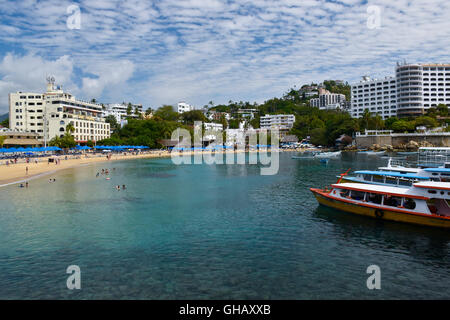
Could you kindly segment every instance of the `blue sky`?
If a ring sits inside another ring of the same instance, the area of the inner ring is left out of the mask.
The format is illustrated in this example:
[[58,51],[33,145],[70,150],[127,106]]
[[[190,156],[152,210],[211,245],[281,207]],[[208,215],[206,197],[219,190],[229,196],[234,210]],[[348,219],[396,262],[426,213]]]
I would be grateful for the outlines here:
[[[192,0],[124,1],[98,0],[74,1],[56,0],[38,1],[30,0],[14,1],[0,0],[0,115],[8,110],[8,92],[23,91],[44,91],[45,77],[50,74],[68,91],[83,99],[96,99],[104,103],[129,101],[153,108],[183,100],[200,107],[210,102],[224,103],[230,100],[260,102],[281,95],[291,87],[313,81],[320,82],[325,79],[342,79],[351,83],[357,81],[365,74],[377,77],[393,75],[396,61],[405,59],[409,62],[450,62],[450,1],[444,0],[385,0],[371,1],[349,0]],[[67,28],[67,8],[75,3],[81,10],[80,30]],[[372,14],[369,8],[374,6],[380,11],[379,27],[367,26]]]

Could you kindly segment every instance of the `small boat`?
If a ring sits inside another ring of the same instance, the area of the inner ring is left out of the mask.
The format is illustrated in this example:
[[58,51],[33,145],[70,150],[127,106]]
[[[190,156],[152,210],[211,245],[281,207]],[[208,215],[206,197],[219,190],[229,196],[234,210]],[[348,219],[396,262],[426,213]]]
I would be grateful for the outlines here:
[[409,188],[403,188],[392,186],[382,186],[370,184],[350,183],[337,183],[332,185],[330,189],[309,188],[320,204],[329,207],[345,212],[372,217],[381,220],[386,220],[409,223],[426,226],[446,228],[450,229],[450,207],[448,203],[450,199],[450,183],[446,182],[438,182],[427,181],[415,183]]
[[336,151],[338,152],[324,152],[318,153],[313,156],[316,158],[333,158],[337,157],[341,155],[341,151]]
[[411,155],[416,155],[419,153],[417,152],[397,152],[398,155],[402,155],[406,156]]
[[361,151],[357,153],[359,154],[374,155],[381,155],[385,154],[385,151]]

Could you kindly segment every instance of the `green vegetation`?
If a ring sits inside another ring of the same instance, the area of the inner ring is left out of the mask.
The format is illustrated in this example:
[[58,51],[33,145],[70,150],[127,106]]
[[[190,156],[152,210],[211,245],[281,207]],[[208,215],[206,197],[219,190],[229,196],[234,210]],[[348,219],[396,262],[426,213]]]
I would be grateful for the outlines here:
[[105,122],[110,124],[110,128],[112,132],[115,132],[118,128],[119,130],[120,125],[118,124],[116,119],[115,116],[111,115],[105,117]]
[[7,136],[0,136],[0,148],[3,148],[4,143],[7,138]]
[[177,121],[179,117],[179,114],[175,111],[173,106],[168,105],[164,105],[158,109],[154,112],[154,117],[157,118],[167,121]]
[[75,141],[74,137],[68,132],[66,132],[63,137],[60,137],[56,136],[52,139],[50,140],[49,145],[52,146],[56,146],[60,148],[67,149],[75,147],[77,144]]
[[184,128],[190,130],[192,137],[193,135],[192,128],[184,125],[176,121],[169,121],[158,118],[154,118],[146,120],[132,119],[128,120],[128,124],[112,134],[111,138],[97,142],[97,145],[143,145],[152,148],[160,148],[161,146],[159,142],[162,139],[170,139],[173,131],[179,128]]
[[[439,105],[435,108],[430,109],[427,114],[416,118],[404,118],[400,119],[393,117],[385,120],[379,115],[372,116],[367,109],[361,119],[353,119],[348,112],[341,110],[321,110],[309,105],[310,96],[308,98],[297,89],[291,88],[280,98],[272,98],[261,104],[246,102],[234,102],[230,100],[227,104],[215,105],[211,100],[207,106],[210,111],[230,113],[232,117],[228,122],[223,115],[220,120],[214,121],[223,124],[224,128],[237,129],[241,121],[246,120],[246,126],[250,125],[254,128],[259,128],[260,117],[267,114],[293,114],[297,117],[294,126],[290,133],[295,135],[300,139],[309,138],[311,142],[316,145],[331,146],[335,144],[335,140],[343,134],[351,136],[357,131],[372,130],[392,130],[396,132],[410,132],[415,131],[417,127],[435,128],[450,123],[449,111],[446,105]],[[160,148],[159,140],[170,138],[171,134],[176,128],[183,127],[191,131],[195,121],[208,122],[201,110],[195,110],[179,115],[171,105],[164,105],[156,110],[148,109],[147,114],[153,112],[154,118],[147,120],[129,119],[128,125],[120,129],[113,119],[106,118],[114,132],[111,138],[99,142],[99,144],[116,145],[124,144],[149,146],[151,148]],[[345,94],[348,101],[350,98],[350,86],[346,84],[338,84],[333,80],[323,82],[324,87],[331,92]],[[237,111],[243,109],[255,109],[254,118],[245,117]]]

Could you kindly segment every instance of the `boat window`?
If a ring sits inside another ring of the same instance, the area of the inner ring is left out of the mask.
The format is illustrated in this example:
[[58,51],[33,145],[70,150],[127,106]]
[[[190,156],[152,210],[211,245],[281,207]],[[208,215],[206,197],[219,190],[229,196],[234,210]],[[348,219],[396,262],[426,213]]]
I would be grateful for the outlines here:
[[368,201],[376,204],[381,204],[382,200],[382,195],[378,194],[371,194],[373,193],[369,194]]
[[344,190],[340,192],[341,197],[348,197],[350,192],[349,190]]
[[384,181],[383,177],[379,176],[373,176],[373,181],[375,182],[384,183]]
[[365,181],[371,181],[371,175],[367,175],[367,174],[363,176]]
[[361,201],[362,200],[364,199],[364,194],[366,193],[359,191],[352,191],[351,196],[352,199]]
[[432,194],[436,194],[437,192],[434,190],[428,190],[428,193]]
[[405,198],[404,205],[403,205],[406,209],[410,209],[412,210],[416,208],[416,204],[414,200],[409,198],[407,198],[406,200]]
[[402,198],[393,196],[385,195],[384,201],[384,205],[396,207],[400,206],[401,204]]
[[386,183],[388,184],[392,184],[396,185],[397,183],[397,179],[389,177],[386,178]]
[[411,186],[412,184],[413,183],[409,180],[405,180],[401,179],[399,181],[399,185],[406,186]]

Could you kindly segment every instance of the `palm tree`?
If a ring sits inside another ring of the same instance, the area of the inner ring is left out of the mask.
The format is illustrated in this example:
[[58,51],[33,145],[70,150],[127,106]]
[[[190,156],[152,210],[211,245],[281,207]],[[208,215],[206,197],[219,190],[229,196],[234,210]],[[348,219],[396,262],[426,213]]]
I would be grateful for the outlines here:
[[70,134],[73,134],[71,133],[75,132],[75,128],[72,123],[69,123],[66,127],[66,132]]

